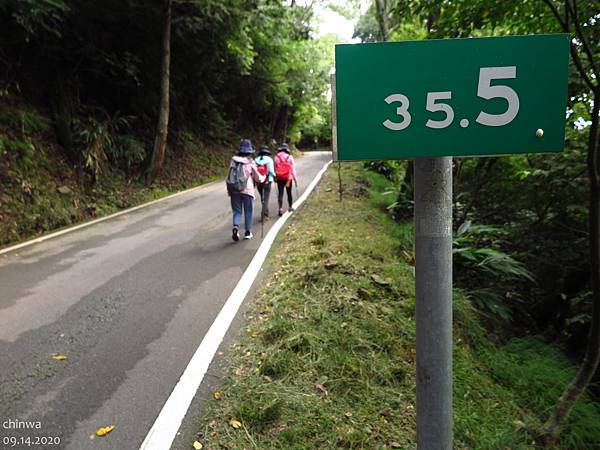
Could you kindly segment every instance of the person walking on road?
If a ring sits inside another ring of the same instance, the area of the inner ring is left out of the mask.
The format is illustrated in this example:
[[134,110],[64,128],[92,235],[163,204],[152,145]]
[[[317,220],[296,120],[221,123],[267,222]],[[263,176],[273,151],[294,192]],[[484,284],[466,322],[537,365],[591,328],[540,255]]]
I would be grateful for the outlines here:
[[279,216],[283,216],[283,195],[285,190],[287,194],[288,206],[288,211],[293,211],[292,190],[292,183],[297,181],[297,177],[294,159],[290,152],[288,144],[284,143],[278,148],[278,152],[275,158],[275,171],[278,189],[278,198]]
[[253,205],[255,192],[255,183],[262,183],[266,178],[258,172],[256,163],[252,157],[254,151],[250,139],[242,139],[240,143],[240,148],[238,154],[232,157],[230,164],[229,173],[226,181],[228,193],[230,197],[233,216],[233,222],[232,239],[239,242],[239,230],[243,212],[244,218],[245,231],[244,240],[252,239]]
[[275,178],[274,162],[272,158],[269,156],[271,153],[267,145],[262,145],[259,149],[257,158],[255,160],[259,173],[265,176],[265,181],[257,185],[261,200],[262,205],[261,220],[265,220],[269,218],[269,201],[272,183]]

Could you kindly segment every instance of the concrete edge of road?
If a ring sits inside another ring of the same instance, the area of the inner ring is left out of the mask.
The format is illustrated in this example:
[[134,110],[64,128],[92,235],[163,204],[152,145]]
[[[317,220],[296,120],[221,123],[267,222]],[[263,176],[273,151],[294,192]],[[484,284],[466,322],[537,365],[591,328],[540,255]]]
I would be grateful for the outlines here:
[[26,241],[0,250],[0,255],[12,252],[29,246],[35,244],[40,243],[53,238],[105,221],[112,219],[155,204],[157,203],[183,195],[199,189],[205,188],[219,182],[218,180],[191,188],[139,205],[96,219],[70,227],[35,238]]
[[[169,450],[173,442],[191,403],[221,343],[260,270],[277,235],[293,212],[287,212],[271,227],[253,258],[198,347],[141,445],[139,450]],[[321,169],[304,192],[293,205],[295,210],[302,205],[315,188],[332,161],[328,161]]]

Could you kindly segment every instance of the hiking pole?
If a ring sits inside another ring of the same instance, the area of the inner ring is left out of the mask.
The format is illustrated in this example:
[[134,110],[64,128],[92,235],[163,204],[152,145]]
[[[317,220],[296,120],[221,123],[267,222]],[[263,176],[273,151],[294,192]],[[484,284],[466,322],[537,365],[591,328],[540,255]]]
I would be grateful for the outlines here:
[[297,199],[299,198],[298,185],[297,181],[298,180],[294,179],[294,183],[296,188],[296,195]]

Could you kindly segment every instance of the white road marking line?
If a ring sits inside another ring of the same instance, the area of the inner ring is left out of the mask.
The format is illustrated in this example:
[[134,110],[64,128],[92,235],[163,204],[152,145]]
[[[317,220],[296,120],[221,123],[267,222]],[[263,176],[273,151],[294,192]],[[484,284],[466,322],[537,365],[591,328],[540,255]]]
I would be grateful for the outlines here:
[[[267,234],[249,265],[206,334],[169,397],[164,405],[142,444],[139,450],[169,450],[191,403],[217,350],[253,283],[279,231],[292,213],[286,212],[273,226]],[[294,209],[298,208],[308,197],[322,177],[331,162],[330,160],[319,172],[302,195],[293,205]]]

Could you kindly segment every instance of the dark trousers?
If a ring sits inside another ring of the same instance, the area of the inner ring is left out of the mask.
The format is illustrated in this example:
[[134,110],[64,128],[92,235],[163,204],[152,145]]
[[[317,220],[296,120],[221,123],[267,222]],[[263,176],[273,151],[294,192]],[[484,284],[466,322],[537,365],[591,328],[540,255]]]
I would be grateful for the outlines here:
[[271,182],[263,184],[258,184],[257,188],[261,199],[262,207],[262,217],[269,217],[269,210],[268,208],[271,190]]
[[292,181],[281,180],[277,180],[278,192],[278,205],[281,210],[283,204],[283,200],[284,188],[287,193],[287,197],[289,208],[293,207],[292,206]]

